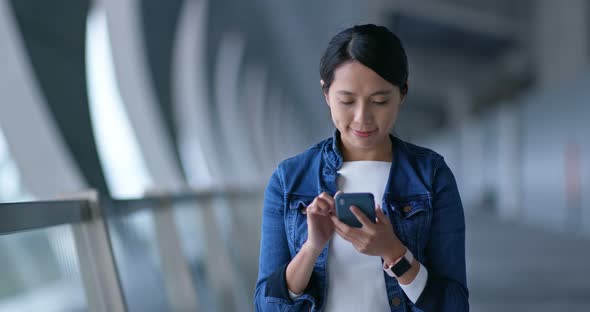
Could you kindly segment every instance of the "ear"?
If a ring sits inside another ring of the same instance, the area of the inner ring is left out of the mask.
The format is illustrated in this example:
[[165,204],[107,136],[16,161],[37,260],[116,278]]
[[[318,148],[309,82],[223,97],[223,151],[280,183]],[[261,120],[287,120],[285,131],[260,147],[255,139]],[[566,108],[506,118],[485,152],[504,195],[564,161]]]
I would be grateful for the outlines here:
[[320,82],[320,86],[321,84],[322,91],[324,95],[325,100],[327,105],[329,106],[329,99],[327,90],[323,90],[325,89],[323,88],[325,84],[324,80],[321,79]]
[[409,91],[409,84],[408,80],[406,80],[405,85],[405,92],[401,94],[401,100],[400,105],[404,103],[407,97],[407,95]]

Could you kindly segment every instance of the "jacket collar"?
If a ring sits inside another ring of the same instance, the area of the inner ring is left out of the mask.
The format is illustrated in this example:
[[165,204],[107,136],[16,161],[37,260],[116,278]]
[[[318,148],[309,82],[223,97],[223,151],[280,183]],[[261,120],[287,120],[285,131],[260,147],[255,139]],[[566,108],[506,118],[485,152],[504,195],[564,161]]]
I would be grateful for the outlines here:
[[[333,130],[333,136],[327,141],[323,151],[324,157],[329,168],[335,171],[339,170],[341,167],[343,162],[343,158],[339,143],[340,141],[340,133],[338,129]],[[398,158],[398,150],[399,152],[398,143],[399,139],[389,133],[390,139],[392,142],[392,148],[393,162],[395,163]]]

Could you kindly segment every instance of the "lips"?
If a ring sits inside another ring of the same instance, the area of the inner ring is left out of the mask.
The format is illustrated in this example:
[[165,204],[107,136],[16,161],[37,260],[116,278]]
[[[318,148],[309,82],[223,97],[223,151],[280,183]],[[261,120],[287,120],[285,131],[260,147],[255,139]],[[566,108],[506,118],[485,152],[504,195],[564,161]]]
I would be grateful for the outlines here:
[[365,138],[370,136],[377,130],[365,131],[360,131],[353,129],[351,129],[354,135],[359,136],[357,137]]

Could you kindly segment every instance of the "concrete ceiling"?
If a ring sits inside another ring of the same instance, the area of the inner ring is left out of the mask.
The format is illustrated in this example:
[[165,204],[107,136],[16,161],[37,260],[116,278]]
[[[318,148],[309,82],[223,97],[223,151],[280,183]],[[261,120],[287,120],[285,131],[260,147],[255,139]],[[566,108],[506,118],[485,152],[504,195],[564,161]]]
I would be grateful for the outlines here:
[[531,1],[526,1],[420,0],[406,0],[394,1],[374,0],[368,5],[375,11],[380,23],[385,24],[401,37],[406,49],[410,63],[410,96],[401,118],[398,122],[398,128],[409,138],[419,136],[444,126],[449,122],[450,92],[455,92],[459,88],[467,93],[471,106],[470,111],[475,112],[483,110],[490,105],[512,96],[530,84],[532,68],[529,43],[532,6]]

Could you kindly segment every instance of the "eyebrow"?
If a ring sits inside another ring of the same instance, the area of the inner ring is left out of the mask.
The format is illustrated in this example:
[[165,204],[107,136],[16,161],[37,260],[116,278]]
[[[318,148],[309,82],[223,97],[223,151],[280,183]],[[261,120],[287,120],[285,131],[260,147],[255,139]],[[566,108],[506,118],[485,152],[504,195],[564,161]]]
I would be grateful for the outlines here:
[[[370,95],[370,96],[381,95],[388,95],[394,90],[380,90],[382,91],[377,91],[371,94]],[[336,92],[337,94],[346,95],[356,95],[355,93],[348,91],[342,90],[340,90]]]

